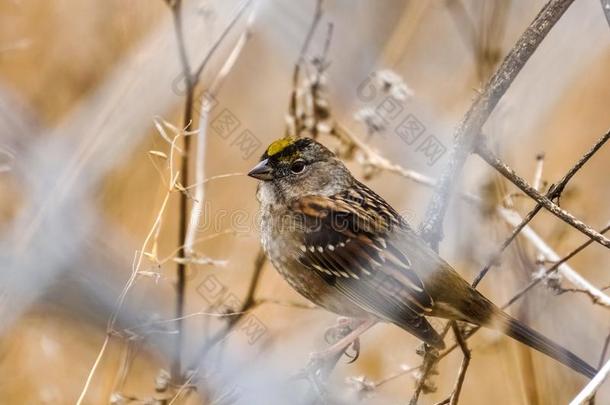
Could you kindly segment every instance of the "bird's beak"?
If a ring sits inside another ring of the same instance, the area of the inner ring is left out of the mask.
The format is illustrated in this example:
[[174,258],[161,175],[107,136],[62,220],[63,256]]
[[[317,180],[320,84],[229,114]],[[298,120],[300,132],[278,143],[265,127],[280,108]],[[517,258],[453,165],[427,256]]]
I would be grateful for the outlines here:
[[255,166],[248,174],[248,176],[261,180],[272,180],[272,168],[268,164],[268,159],[264,159]]

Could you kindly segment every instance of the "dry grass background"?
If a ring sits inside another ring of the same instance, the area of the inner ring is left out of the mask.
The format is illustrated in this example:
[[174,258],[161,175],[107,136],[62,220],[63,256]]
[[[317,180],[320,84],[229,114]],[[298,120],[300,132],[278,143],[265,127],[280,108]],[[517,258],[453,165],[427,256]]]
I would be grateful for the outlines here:
[[[98,163],[104,167],[98,181],[72,188],[88,190],[79,200],[87,209],[70,211],[51,227],[39,227],[36,235],[48,249],[30,244],[22,254],[34,257],[22,292],[37,291],[30,300],[2,299],[6,320],[0,329],[0,404],[62,404],[75,402],[101,345],[114,302],[131,269],[131,261],[149,229],[166,191],[146,152],[167,147],[152,127],[155,114],[178,125],[181,114],[180,97],[158,100],[178,71],[176,48],[160,48],[159,55],[142,45],[156,36],[173,44],[169,12],[162,0],[67,0],[47,2],[7,0],[0,2],[0,145],[14,151],[19,170],[0,173],[0,210],[3,259],[10,270],[8,254],[18,248],[21,232],[19,217],[26,209],[32,186],[20,177],[36,164],[36,155],[28,152],[29,145],[41,144],[42,155],[51,168],[67,167],[70,156],[82,157],[75,170],[82,174]],[[383,0],[327,1],[324,18],[335,23],[328,82],[336,117],[363,135],[365,131],[352,115],[361,105],[355,92],[361,81],[377,67],[390,67],[400,73],[416,94],[409,108],[448,146],[452,129],[469,105],[480,82],[475,61],[443,2]],[[555,181],[570,167],[608,127],[608,102],[610,98],[610,32],[596,1],[577,1],[548,37],[507,94],[485,129],[499,144],[500,154],[522,175],[531,180],[537,153],[545,152],[544,180]],[[292,70],[311,17],[314,2],[260,1],[252,36],[218,97],[219,108],[228,108],[265,144],[283,134]],[[464,404],[565,403],[579,391],[585,380],[554,362],[490,331],[472,338],[473,358],[461,398]],[[270,384],[264,377],[290,373],[305,364],[308,353],[323,345],[322,334],[335,318],[321,311],[265,303],[253,311],[269,330],[263,339],[250,347],[242,336],[232,336],[224,351],[246,375],[235,377],[246,386]],[[553,295],[549,289],[539,287],[511,312],[595,364],[610,326],[607,308],[592,305],[584,294]],[[458,203],[446,217],[446,239],[440,251],[469,281],[510,229]],[[257,229],[251,227],[247,235],[219,237],[199,245],[197,250],[213,258],[229,260],[226,267],[191,266],[187,296],[187,313],[197,312],[208,305],[196,289],[211,273],[238,296],[244,297],[258,245]],[[362,357],[352,365],[340,362],[333,379],[341,385],[346,377],[364,375],[374,381],[394,373],[402,364],[417,365],[417,340],[392,326],[378,325],[362,338]],[[596,228],[610,220],[610,149],[604,148],[572,180],[561,205]],[[123,327],[156,317],[172,318],[174,298],[174,265],[145,268],[160,273],[160,279],[140,277],[118,322]],[[155,397],[155,376],[168,366],[165,334],[153,334],[142,343],[121,392],[141,399]],[[500,304],[528,281],[536,252],[523,240],[483,282],[481,289]],[[244,176],[209,182],[205,195],[211,212],[244,210],[252,221],[256,212],[255,183]],[[422,218],[430,191],[393,174],[382,174],[369,183],[416,222]],[[190,52],[201,55],[236,2],[191,2],[197,16],[188,23],[204,25],[187,38]],[[209,134],[206,175],[245,171],[255,163],[257,153],[246,160],[225,139]],[[86,397],[86,404],[108,403],[125,345],[113,340]],[[507,9],[505,34],[495,45],[504,56],[544,2],[514,0]],[[583,236],[544,212],[533,221],[533,226],[562,255],[584,241]],[[594,244],[570,262],[589,280],[599,287],[610,284],[610,262],[607,250]],[[436,175],[443,162],[429,168],[421,156],[390,133],[371,141],[383,154],[402,165]],[[473,156],[465,170],[464,189],[478,193],[499,187],[494,173]],[[406,403],[413,388],[412,377],[404,376],[381,387],[369,403]],[[266,265],[258,295],[282,301],[303,301]],[[449,394],[461,359],[456,353],[441,364],[437,392],[423,397],[421,403],[434,403]],[[178,198],[172,197],[160,236],[160,257],[170,254],[176,247]],[[191,359],[203,338],[205,316],[187,321],[185,359]],[[79,147],[79,140],[89,136],[102,142],[122,145],[117,160]],[[159,89],[133,89],[128,83],[151,76],[159,62],[176,68],[160,71]],[[99,106],[101,122],[76,132],[75,113],[95,118]],[[41,186],[45,198],[55,199],[54,176],[48,177]],[[126,78],[113,95],[100,91],[119,75]],[[484,14],[483,1],[464,1],[473,16]],[[36,271],[52,266],[57,268],[41,286]],[[74,234],[72,224],[94,224],[87,233]],[[65,126],[72,131],[68,142],[55,143],[47,138],[61,138]],[[599,393],[598,404],[610,402],[608,383]],[[219,230],[231,228],[230,219],[217,217]],[[518,208],[524,214],[533,204],[520,198]],[[214,402],[192,394],[187,403]],[[140,61],[134,70],[123,62],[130,57]],[[207,78],[227,52],[221,49]],[[120,105],[119,111],[90,101]],[[324,37],[317,35],[313,44],[319,49]],[[132,104],[118,104],[125,93]],[[28,126],[15,124],[23,117]],[[484,18],[474,23],[484,28]],[[363,172],[352,163],[358,177]],[[201,230],[202,237],[215,231]]]

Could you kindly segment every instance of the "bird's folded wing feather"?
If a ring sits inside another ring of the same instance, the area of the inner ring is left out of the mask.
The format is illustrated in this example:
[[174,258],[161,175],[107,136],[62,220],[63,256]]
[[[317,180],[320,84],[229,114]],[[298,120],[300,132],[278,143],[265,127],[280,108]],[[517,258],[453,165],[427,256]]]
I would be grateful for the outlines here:
[[326,282],[357,305],[383,319],[397,324],[430,344],[437,345],[438,335],[423,316],[430,312],[434,303],[417,274],[412,270],[410,261],[398,245],[400,238],[393,237],[406,223],[388,204],[370,190],[365,188],[351,190],[331,197],[315,196],[306,196],[294,202],[293,207],[303,225],[303,240],[299,241],[298,258],[300,263],[313,271],[319,272]]

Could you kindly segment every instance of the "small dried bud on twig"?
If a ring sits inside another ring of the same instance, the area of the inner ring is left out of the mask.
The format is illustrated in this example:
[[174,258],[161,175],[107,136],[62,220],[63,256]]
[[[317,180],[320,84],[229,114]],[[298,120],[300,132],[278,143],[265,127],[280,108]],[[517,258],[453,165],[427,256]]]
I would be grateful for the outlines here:
[[404,81],[400,75],[389,69],[384,69],[374,73],[375,80],[382,90],[390,95],[397,100],[404,102],[409,101],[414,95],[413,91]]
[[367,133],[370,135],[382,132],[387,128],[382,118],[371,108],[366,107],[361,109],[354,114],[354,118],[358,121],[364,123],[367,129]]

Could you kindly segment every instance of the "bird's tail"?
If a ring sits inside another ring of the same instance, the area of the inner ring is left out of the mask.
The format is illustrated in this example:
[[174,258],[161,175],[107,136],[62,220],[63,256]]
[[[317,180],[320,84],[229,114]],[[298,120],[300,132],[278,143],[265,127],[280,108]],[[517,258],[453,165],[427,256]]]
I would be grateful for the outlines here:
[[597,370],[572,352],[555,343],[541,334],[532,329],[501,311],[498,311],[495,318],[504,330],[505,334],[553,358],[589,378],[593,378],[596,374]]

